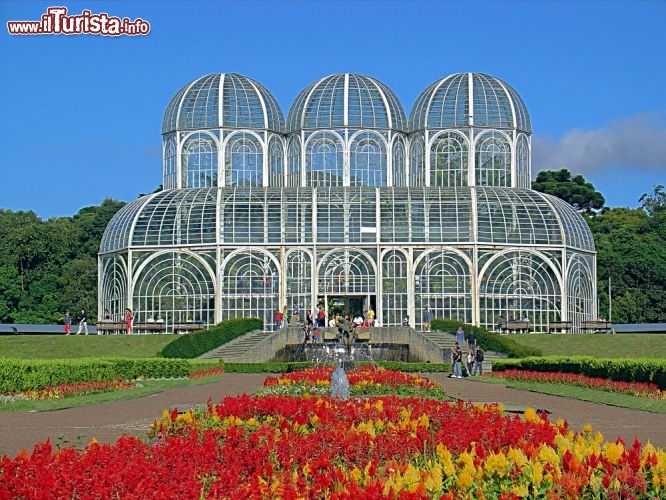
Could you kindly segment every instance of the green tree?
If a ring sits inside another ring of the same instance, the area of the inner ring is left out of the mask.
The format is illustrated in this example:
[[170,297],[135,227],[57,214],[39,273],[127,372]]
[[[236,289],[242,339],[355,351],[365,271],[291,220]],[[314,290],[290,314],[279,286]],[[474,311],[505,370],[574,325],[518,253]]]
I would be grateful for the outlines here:
[[550,171],[548,170],[539,172],[535,180],[532,184],[532,189],[555,196],[565,201],[570,204],[579,211],[590,215],[596,213],[604,207],[605,200],[602,194],[596,190],[592,184],[586,181],[582,175],[573,175],[568,169],[562,169],[558,171]]
[[652,216],[664,211],[666,211],[666,193],[663,185],[656,185],[653,190],[653,195],[644,194],[639,198],[639,202],[642,203],[642,207],[648,215]]

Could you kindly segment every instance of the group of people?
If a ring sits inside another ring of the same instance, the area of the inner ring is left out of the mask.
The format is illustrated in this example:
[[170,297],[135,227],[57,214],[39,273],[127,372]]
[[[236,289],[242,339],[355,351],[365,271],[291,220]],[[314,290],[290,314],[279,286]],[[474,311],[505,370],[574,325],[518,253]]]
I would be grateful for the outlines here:
[[[323,306],[317,305],[313,312],[308,311],[303,320],[301,317],[301,308],[298,304],[294,304],[290,310],[285,304],[282,310],[278,308],[274,313],[274,326],[276,331],[287,326],[300,326],[313,328],[338,327],[336,318],[340,315],[330,314],[327,319],[326,311]],[[352,319],[348,316],[345,317],[357,327],[363,328],[373,326],[377,326],[374,309],[368,308],[365,318],[360,312]]]
[[[483,375],[484,350],[479,346],[477,346],[476,337],[473,331],[466,336],[462,327],[459,327],[456,332],[456,346],[452,352],[453,378],[463,378],[462,369],[463,362],[464,362],[468,376]],[[468,353],[464,361],[462,349],[466,340],[468,348]]]
[[[85,335],[89,335],[88,326],[88,316],[85,310],[81,309],[74,318],[72,316],[68,310],[60,320],[63,321],[65,335],[70,335],[72,322],[75,321],[78,325],[78,329],[75,335],[79,335],[83,332]],[[126,308],[124,318],[125,327],[127,334],[132,334],[134,316],[130,308]],[[105,309],[102,322],[112,322],[110,311]],[[102,332],[98,330],[97,334],[101,336]]]

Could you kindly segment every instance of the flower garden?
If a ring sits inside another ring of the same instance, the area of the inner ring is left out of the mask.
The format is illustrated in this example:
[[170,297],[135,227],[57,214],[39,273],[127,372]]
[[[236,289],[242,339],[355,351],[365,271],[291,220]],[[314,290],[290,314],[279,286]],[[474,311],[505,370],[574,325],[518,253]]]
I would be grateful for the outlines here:
[[352,397],[342,402],[326,394],[332,369],[324,367],[267,378],[259,394],[233,397],[179,414],[175,409],[154,423],[147,441],[125,436],[112,445],[91,442],[84,450],[53,449],[49,442],[36,446],[33,452],[0,459],[0,499],[9,498],[356,498],[558,498],[664,498],[666,494],[666,452],[645,443],[606,442],[588,426],[577,432],[562,421],[554,423],[529,408],[522,417],[505,413],[500,405],[476,405],[445,400],[439,387],[422,377],[378,368],[361,368],[348,372]]

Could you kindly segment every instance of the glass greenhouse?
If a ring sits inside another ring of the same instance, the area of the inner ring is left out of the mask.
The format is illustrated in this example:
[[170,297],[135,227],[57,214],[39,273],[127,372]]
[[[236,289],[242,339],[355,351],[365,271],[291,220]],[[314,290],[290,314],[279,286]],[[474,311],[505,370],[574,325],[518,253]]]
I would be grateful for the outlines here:
[[208,325],[233,317],[263,317],[266,330],[273,329],[273,311],[298,304],[302,310],[313,310],[317,305],[344,304],[352,315],[372,307],[381,326],[401,325],[405,317],[413,327],[421,326],[423,309],[427,306],[434,316],[494,328],[501,318],[529,319],[535,331],[545,331],[552,321],[582,322],[596,317],[596,256],[592,235],[585,221],[571,206],[557,198],[531,190],[531,122],[525,105],[516,91],[500,79],[480,73],[458,73],[435,82],[422,91],[408,119],[399,100],[387,86],[371,77],[347,73],[328,76],[309,85],[295,99],[286,120],[274,97],[260,83],[239,74],[210,74],[192,81],[179,90],[168,105],[163,120],[163,190],[136,200],[123,207],[107,226],[99,252],[99,310],[109,309],[116,320],[130,306],[138,322],[164,319],[168,330],[175,323],[198,322]]

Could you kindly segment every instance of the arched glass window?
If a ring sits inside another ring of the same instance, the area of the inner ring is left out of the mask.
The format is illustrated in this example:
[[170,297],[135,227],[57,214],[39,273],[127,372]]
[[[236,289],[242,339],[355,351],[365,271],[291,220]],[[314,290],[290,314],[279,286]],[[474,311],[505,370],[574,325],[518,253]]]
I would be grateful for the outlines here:
[[244,187],[263,186],[263,152],[262,145],[256,137],[248,133],[242,133],[232,137],[226,145],[225,156],[225,180],[227,186]]
[[530,159],[529,144],[526,136],[521,134],[518,139],[517,146],[517,152],[516,156],[517,160],[517,187],[531,189]]
[[381,324],[384,326],[401,326],[403,319],[407,317],[408,306],[407,283],[408,279],[407,266],[407,260],[405,256],[402,252],[395,250],[391,250],[382,258],[382,295]]
[[229,258],[222,271],[222,302],[221,307],[223,320],[235,318],[246,318],[250,317],[262,319],[266,329],[273,324],[273,314],[279,306],[279,270],[268,254],[258,250],[238,253]]
[[168,252],[154,257],[143,269],[137,277],[134,292],[135,322],[144,322],[150,319],[165,321],[169,328],[175,323],[200,322],[205,325],[214,324],[214,293],[213,278],[198,258],[191,254],[180,252]]
[[163,177],[163,189],[172,189],[177,187],[176,182],[177,153],[176,148],[176,141],[174,135],[170,135],[167,139],[164,148]]
[[401,138],[395,140],[393,147],[392,175],[393,177],[392,186],[406,186],[406,154],[404,142]]
[[275,137],[270,141],[269,152],[269,186],[282,187],[284,184],[284,167],[282,143],[280,139]]
[[297,304],[305,311],[314,309],[312,302],[312,260],[309,254],[303,251],[294,251],[287,254],[286,261],[286,299],[287,303],[282,305],[291,309],[293,304]]
[[497,132],[489,132],[478,139],[476,146],[476,185],[481,186],[511,187],[511,148],[509,143],[505,136]]
[[287,186],[292,187],[298,187],[301,185],[300,154],[301,156],[300,143],[297,137],[292,137],[289,141],[287,156],[288,165],[287,176]]
[[312,187],[335,186],[343,186],[343,146],[341,141],[336,135],[325,132],[314,134],[308,141],[306,148],[306,186]]
[[410,144],[410,186],[425,186],[425,177],[424,144],[422,137],[418,137]]
[[460,255],[451,251],[443,250],[428,253],[418,260],[414,277],[415,285],[415,307],[417,312],[416,325],[423,325],[423,310],[427,306],[434,318],[454,320],[466,323],[471,323],[471,278],[469,266]]
[[595,313],[594,288],[592,280],[594,274],[592,270],[594,265],[592,257],[585,258],[579,255],[574,255],[569,264],[568,277],[568,321],[572,321],[574,325],[580,326],[581,322],[593,319]]
[[215,140],[207,134],[201,133],[194,133],[187,138],[183,146],[181,158],[182,176],[182,187],[191,188],[200,188],[213,187],[217,186],[218,180],[218,171],[217,148]]
[[530,252],[514,251],[496,257],[480,277],[479,293],[480,299],[481,325],[491,330],[496,328],[502,319],[527,319],[530,323],[532,330],[538,332],[545,332],[549,321],[561,319],[561,293],[556,275],[552,268],[543,258]]
[[119,321],[124,317],[124,311],[127,306],[128,301],[127,290],[127,276],[126,265],[122,257],[115,256],[103,262],[101,294],[101,304],[102,310],[108,309],[111,314],[111,319]]
[[355,138],[350,148],[350,186],[385,186],[387,165],[386,147],[383,139],[375,134],[368,132],[363,132]]
[[375,293],[376,285],[376,279],[372,262],[363,254],[353,249],[340,249],[329,252],[322,260],[319,272],[319,295],[367,295]]
[[440,186],[444,187],[455,186],[464,186],[468,185],[468,146],[466,139],[458,134],[449,132],[440,135],[433,141],[430,152],[430,186]]

